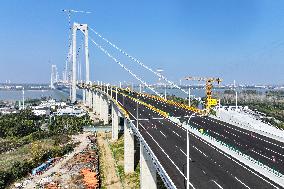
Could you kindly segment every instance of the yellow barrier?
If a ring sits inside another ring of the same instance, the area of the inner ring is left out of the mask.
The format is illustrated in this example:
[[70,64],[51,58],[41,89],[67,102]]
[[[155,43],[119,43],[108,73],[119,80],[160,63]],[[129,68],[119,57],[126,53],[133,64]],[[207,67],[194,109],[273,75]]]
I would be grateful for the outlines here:
[[129,96],[128,97],[134,101],[135,101],[149,108],[149,109],[154,111],[155,112],[156,112],[164,117],[168,118],[169,117],[169,113],[168,113],[157,108],[151,105],[137,99]]
[[146,94],[145,95],[147,96],[154,99],[165,102],[172,105],[185,109],[201,114],[204,114],[204,111],[190,106],[180,103],[176,102],[172,100],[165,100],[165,99],[154,95]]

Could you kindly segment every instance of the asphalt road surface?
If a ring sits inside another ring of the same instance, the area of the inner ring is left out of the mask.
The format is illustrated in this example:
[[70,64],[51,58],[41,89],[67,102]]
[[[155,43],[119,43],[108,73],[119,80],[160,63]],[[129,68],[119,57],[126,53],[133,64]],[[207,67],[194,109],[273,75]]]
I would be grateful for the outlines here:
[[[282,188],[279,185],[264,177],[235,159],[221,151],[190,132],[190,181],[192,188],[255,188],[259,189],[266,188]],[[185,188],[186,180],[186,131],[181,127],[149,109],[141,105],[138,108],[138,121],[139,119],[138,129],[170,177],[178,188]],[[213,119],[196,116],[192,120],[191,124],[195,124],[213,133],[218,131],[229,137],[224,130],[220,130],[214,127],[220,127],[221,123]],[[147,97],[140,97],[140,99],[160,109],[175,113],[175,116],[191,115],[192,112],[182,110],[176,107],[170,106],[164,103],[156,101]],[[128,97],[124,97],[119,93],[118,100],[123,107],[129,112],[131,121],[136,125],[137,107],[137,103],[132,100]],[[276,146],[266,141],[267,139],[260,140],[258,135],[252,138],[250,132],[249,135],[244,134],[244,136],[250,137],[246,140],[240,140],[240,144],[244,145],[243,143],[250,139],[259,140],[267,145]],[[263,147],[260,145],[254,145],[251,141],[249,145],[257,149]],[[230,133],[238,132],[227,129]],[[280,145],[275,147],[282,149]],[[238,141],[241,136],[236,138]],[[137,97],[134,93],[131,95]],[[211,128],[213,124],[217,125]],[[224,140],[226,137],[221,136]],[[235,135],[241,135],[239,133]],[[271,151],[269,149],[267,153]],[[235,140],[230,138],[230,140]]]

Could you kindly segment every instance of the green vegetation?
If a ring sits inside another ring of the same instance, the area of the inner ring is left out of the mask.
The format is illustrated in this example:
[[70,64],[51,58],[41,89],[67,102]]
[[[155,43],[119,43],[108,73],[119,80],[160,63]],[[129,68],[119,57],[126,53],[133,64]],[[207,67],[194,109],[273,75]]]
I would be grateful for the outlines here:
[[266,96],[269,97],[274,97],[278,100],[280,100],[282,98],[283,100],[284,96],[284,91],[282,90],[279,90],[275,91],[266,91]]
[[[34,116],[30,110],[20,111],[20,114],[9,114],[0,116],[0,189],[4,188],[14,181],[24,176],[32,170],[32,169],[51,157],[59,157],[73,150],[76,145],[70,141],[70,135],[79,133],[83,130],[83,126],[90,123],[90,120],[88,116],[81,117],[63,116],[54,117],[50,120],[44,116],[42,117]],[[47,125],[48,130],[42,130],[41,125]]]
[[[133,173],[125,174],[124,169],[124,139],[122,135],[116,142],[114,142],[110,143],[110,147],[114,157],[117,164],[117,171],[122,182],[124,186],[124,188],[140,188],[140,167],[139,162],[135,169],[135,172]],[[157,188],[160,189],[166,189],[166,188],[162,180],[158,174],[157,177]]]
[[[267,118],[263,118],[263,121],[267,122],[273,125],[278,128],[283,129],[284,129],[284,91],[273,91],[275,90],[266,91],[264,95],[258,91],[254,90],[245,90],[240,92],[238,100],[238,105],[243,106],[248,106],[251,110],[256,110],[265,114]],[[235,105],[235,96],[233,95],[228,95],[224,94],[221,98],[221,103],[224,105]]]
[[[188,105],[188,97],[187,99],[175,96],[176,95],[171,95],[166,97],[168,98],[166,99],[174,101],[179,103]],[[197,108],[199,104],[199,101],[195,99],[191,99],[191,106]]]
[[38,117],[34,116],[30,110],[24,110],[26,111],[22,111],[18,114],[10,114],[4,115],[0,117],[0,138],[13,137],[23,137],[40,130],[40,125],[41,121]]
[[226,89],[228,90],[224,90],[224,94],[235,94],[235,91],[230,89]]
[[257,103],[243,103],[243,105],[247,105],[248,106],[252,109],[254,110],[255,109],[266,114],[266,116],[270,117],[272,118],[265,118],[264,121],[266,121],[277,127],[277,128],[284,129],[284,103],[264,103],[258,102],[260,103],[255,102]]
[[125,187],[126,188],[139,188],[140,186],[140,178],[139,180],[140,172],[140,167],[138,163],[138,165],[135,169],[135,172],[133,173],[125,174],[124,169],[124,139],[122,135],[116,142],[110,143],[110,147],[114,157],[117,164],[117,166],[116,168],[122,183]]
[[65,116],[57,116],[52,119],[51,124],[49,124],[49,129],[52,134],[59,134],[64,133],[71,134],[75,134],[83,131],[83,126],[87,125],[91,125],[92,123],[88,116],[80,117],[76,117],[64,115]]

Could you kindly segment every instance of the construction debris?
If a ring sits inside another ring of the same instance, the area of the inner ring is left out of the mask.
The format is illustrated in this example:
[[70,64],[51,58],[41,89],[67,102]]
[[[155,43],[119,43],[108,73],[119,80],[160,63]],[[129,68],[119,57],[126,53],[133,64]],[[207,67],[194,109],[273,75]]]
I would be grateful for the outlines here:
[[[84,134],[80,139],[81,143],[77,149],[79,150],[73,152],[72,156],[68,155],[61,158],[60,163],[55,169],[49,171],[50,173],[46,172],[43,178],[41,174],[32,176],[22,183],[16,183],[16,188],[28,188],[51,189],[64,189],[68,188],[85,189],[83,188],[92,189],[96,189],[100,188],[100,179],[99,160],[99,156],[98,152],[96,135],[89,135]],[[33,187],[28,183],[33,182]]]

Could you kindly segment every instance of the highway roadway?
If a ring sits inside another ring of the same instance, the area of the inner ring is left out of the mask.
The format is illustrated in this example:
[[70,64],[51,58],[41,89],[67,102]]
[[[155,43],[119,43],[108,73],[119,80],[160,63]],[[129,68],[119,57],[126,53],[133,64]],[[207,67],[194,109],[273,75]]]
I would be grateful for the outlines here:
[[281,142],[264,136],[254,132],[249,131],[227,123],[221,121],[207,116],[195,116],[189,121],[187,117],[191,115],[193,112],[187,110],[179,107],[168,104],[163,101],[161,101],[151,98],[148,96],[141,96],[134,93],[132,95],[156,107],[157,108],[167,112],[170,112],[172,117],[181,117],[181,121],[185,121],[199,129],[203,128],[213,137],[233,146],[240,150],[241,152],[250,156],[268,166],[284,174],[284,144]]
[[[190,183],[192,184],[192,188],[199,188],[203,189],[214,188],[255,188],[259,189],[266,188],[282,188],[278,184],[274,183],[230,156],[221,151],[192,133],[190,133]],[[185,129],[167,119],[166,119],[144,106],[140,105],[138,109],[138,119],[139,121],[138,128],[141,134],[148,144],[162,165],[177,187],[178,188],[185,188],[186,178],[186,133]],[[130,115],[130,119],[136,124],[137,103],[127,96],[123,97],[120,93],[118,96],[118,102],[127,110]],[[176,107],[167,107],[167,105],[159,102],[153,102],[149,97],[140,97],[140,99],[162,109],[162,107],[169,112],[177,112],[173,115],[181,114],[181,110]],[[191,119],[198,127],[199,119],[208,121],[208,125],[212,125],[213,120],[197,116]],[[205,128],[206,123],[201,122],[203,128]],[[188,111],[186,115],[190,115],[193,113]],[[135,93],[130,96],[137,96]],[[218,122],[214,124],[219,124]]]

